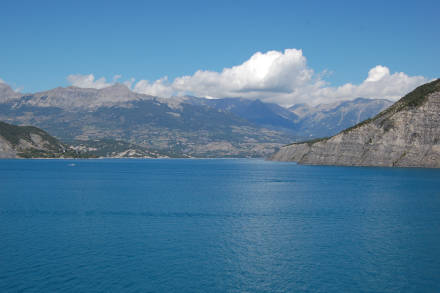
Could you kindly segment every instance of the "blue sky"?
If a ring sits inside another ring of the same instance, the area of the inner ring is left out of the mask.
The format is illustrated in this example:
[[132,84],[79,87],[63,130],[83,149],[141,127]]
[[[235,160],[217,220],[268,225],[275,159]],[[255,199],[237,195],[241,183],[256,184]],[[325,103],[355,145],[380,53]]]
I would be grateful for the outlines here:
[[328,72],[323,79],[330,87],[342,86],[347,83],[359,85],[367,78],[368,71],[378,65],[386,66],[391,72],[403,72],[409,76],[422,76],[428,79],[439,77],[440,59],[437,54],[440,50],[440,1],[221,1],[3,1],[0,6],[0,31],[3,39],[0,48],[0,78],[13,86],[27,92],[44,90],[59,86],[70,85],[66,77],[72,74],[92,74],[97,78],[105,77],[109,83],[115,75],[122,75],[121,81],[130,79],[154,81],[167,76],[170,83],[177,77],[193,75],[198,69],[218,72],[243,63],[257,52],[265,53],[271,50],[282,52],[286,49],[301,49],[309,69],[318,77],[324,70]]

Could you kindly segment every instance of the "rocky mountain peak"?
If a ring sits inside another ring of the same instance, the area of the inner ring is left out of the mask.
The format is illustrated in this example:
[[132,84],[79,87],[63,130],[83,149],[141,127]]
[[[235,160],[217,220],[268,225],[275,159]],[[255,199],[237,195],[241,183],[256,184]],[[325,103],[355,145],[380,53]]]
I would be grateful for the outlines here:
[[106,99],[109,101],[126,101],[135,99],[139,99],[143,97],[145,98],[147,96],[142,94],[136,93],[130,90],[126,85],[120,83],[116,83],[108,87],[98,90],[98,96],[102,98]]
[[[132,91],[126,86],[120,83],[115,84],[102,89],[86,88],[82,88],[74,86],[64,87],[58,87],[51,90],[36,93],[28,96],[27,99],[17,103],[23,103],[34,106],[43,107],[56,107],[66,109],[86,109],[95,108],[103,106],[112,106],[131,101],[145,99],[151,99],[152,97],[147,95],[136,93]],[[0,100],[1,98],[1,88],[0,90]]]

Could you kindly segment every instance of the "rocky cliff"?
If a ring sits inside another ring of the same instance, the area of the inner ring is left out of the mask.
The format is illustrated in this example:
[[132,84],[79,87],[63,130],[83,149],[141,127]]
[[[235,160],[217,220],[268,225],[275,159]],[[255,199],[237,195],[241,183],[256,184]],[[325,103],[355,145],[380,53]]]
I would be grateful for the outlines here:
[[427,167],[440,167],[440,79],[421,86],[405,96],[389,108],[380,113],[373,118],[366,120],[331,137],[284,146],[272,156],[272,160],[283,161],[295,161],[301,164],[322,165],[372,166]]

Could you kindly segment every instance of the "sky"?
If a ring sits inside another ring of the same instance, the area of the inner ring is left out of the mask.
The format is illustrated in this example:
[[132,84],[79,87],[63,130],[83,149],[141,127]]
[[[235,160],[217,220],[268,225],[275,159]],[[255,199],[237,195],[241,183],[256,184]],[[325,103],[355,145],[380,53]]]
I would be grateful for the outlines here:
[[23,92],[43,91],[60,86],[70,86],[101,88],[120,81],[138,92],[166,97],[189,94],[214,98],[231,97],[257,98],[287,106],[298,102],[319,103],[359,97],[396,99],[421,84],[440,76],[440,16],[440,1],[265,1],[166,1],[38,1],[2,0],[0,4],[0,80]]

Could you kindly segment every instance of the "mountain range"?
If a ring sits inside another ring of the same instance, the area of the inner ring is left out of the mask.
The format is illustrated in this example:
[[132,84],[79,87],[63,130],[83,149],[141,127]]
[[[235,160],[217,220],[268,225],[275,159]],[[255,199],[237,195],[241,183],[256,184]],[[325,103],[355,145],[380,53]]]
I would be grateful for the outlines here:
[[240,98],[211,99],[187,96],[183,97],[161,98],[134,92],[124,85],[118,84],[102,89],[96,89],[72,87],[60,87],[47,91],[29,94],[21,94],[14,91],[6,83],[0,83],[0,121],[21,125],[34,125],[43,129],[61,140],[77,146],[95,144],[99,141],[119,141],[156,153],[172,156],[213,157],[261,157],[268,156],[286,143],[303,139],[332,135],[343,129],[373,116],[390,105],[390,100],[359,99],[324,105],[310,106],[304,104],[295,105],[288,109],[275,104]]
[[329,104],[320,104],[314,107],[312,107],[306,104],[298,104],[291,107],[288,109],[299,116],[298,126],[301,130],[302,136],[315,138],[331,136],[339,132],[360,122],[372,117],[378,113],[392,105],[391,101],[384,99],[374,99],[358,98],[354,100],[340,102]]

